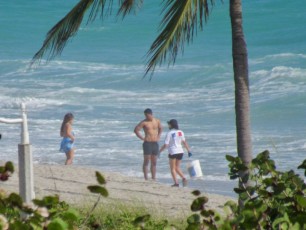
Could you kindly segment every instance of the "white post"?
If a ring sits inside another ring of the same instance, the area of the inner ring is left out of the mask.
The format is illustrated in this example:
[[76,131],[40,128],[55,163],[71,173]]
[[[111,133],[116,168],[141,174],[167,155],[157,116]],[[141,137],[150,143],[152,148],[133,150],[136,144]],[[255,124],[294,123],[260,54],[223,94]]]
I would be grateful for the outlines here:
[[21,135],[21,144],[29,144],[29,136],[28,129],[27,118],[25,104],[23,103],[21,103],[22,116],[22,120]]
[[22,120],[21,127],[21,144],[18,145],[18,151],[19,173],[19,191],[25,203],[31,203],[35,196],[34,192],[33,169],[31,146],[29,142],[29,135],[28,130],[27,117],[25,105],[24,103],[21,103]]
[[35,197],[34,191],[33,172],[32,154],[31,150],[31,146],[29,142],[29,137],[27,119],[25,104],[21,102],[22,119],[10,119],[0,118],[0,122],[9,124],[13,124],[20,123],[21,125],[21,142],[18,146],[18,152],[19,174],[19,190],[20,194],[23,199],[23,201],[30,204]]

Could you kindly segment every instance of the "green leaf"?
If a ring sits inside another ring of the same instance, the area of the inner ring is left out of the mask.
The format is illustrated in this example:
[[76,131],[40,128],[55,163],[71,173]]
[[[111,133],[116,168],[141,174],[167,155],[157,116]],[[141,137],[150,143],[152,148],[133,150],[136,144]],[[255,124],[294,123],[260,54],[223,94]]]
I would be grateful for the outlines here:
[[9,162],[6,162],[5,166],[5,170],[10,172],[13,173],[14,171],[14,166],[12,162],[11,161],[7,161]]
[[298,166],[298,169],[306,169],[306,159],[305,159],[302,164]]
[[239,176],[238,174],[237,174],[233,175],[231,175],[230,178],[231,180],[235,180],[240,177]]
[[199,211],[204,209],[204,204],[208,202],[208,198],[206,197],[200,197],[196,199],[195,199],[192,204],[191,206],[191,210],[194,211]]
[[62,215],[63,219],[67,220],[68,221],[77,221],[79,218],[79,213],[74,209],[70,208],[70,209],[63,213]]
[[233,212],[237,210],[238,207],[236,202],[230,200],[228,201],[223,205],[229,207],[230,207],[230,208]]
[[196,196],[198,196],[202,193],[198,190],[194,190],[193,192],[192,190],[192,194]]
[[249,198],[249,194],[248,196],[247,192],[244,192],[239,194],[239,199],[243,200],[244,201],[248,199]]
[[33,199],[32,202],[36,205],[42,207],[44,206],[44,202],[41,200],[37,199]]
[[109,196],[108,195],[108,192],[106,188],[96,185],[94,185],[86,187],[89,189],[91,193],[97,193],[105,197]]
[[234,162],[236,158],[230,155],[226,155],[226,160],[230,162]]
[[188,225],[189,224],[193,224],[200,223],[200,215],[196,214],[192,214],[194,215],[189,216],[187,220]]
[[290,226],[290,230],[299,230],[304,229],[306,228],[302,228],[299,223],[296,223],[292,226]]
[[246,191],[245,189],[241,188],[234,188],[235,193],[240,194]]
[[8,200],[11,204],[20,208],[22,207],[23,200],[22,200],[21,196],[15,193],[11,193],[8,198]]
[[221,219],[222,218],[218,215],[215,215],[214,220],[215,222],[219,222]]
[[96,172],[96,176],[98,183],[102,185],[107,183],[106,182],[106,181],[102,174],[100,174],[97,170]]
[[263,197],[261,198],[264,199],[268,199],[274,195],[270,192],[262,189],[258,191],[257,191],[259,196]]
[[256,159],[261,160],[259,161],[263,162],[269,159],[270,157],[269,156],[269,152],[270,151],[266,150],[262,152],[257,155]]
[[237,227],[232,225],[234,224],[232,223],[228,220],[226,221],[220,226],[218,226],[218,230],[230,230],[237,229]]
[[59,218],[55,218],[55,219],[51,221],[51,222],[47,227],[48,230],[67,230],[68,228],[68,224],[66,222]]
[[59,196],[57,195],[53,195],[55,196],[45,196],[43,199],[43,201],[47,204],[58,204],[60,200],[59,201]]
[[267,186],[267,187],[272,185],[274,181],[274,179],[272,178],[263,178],[265,179],[261,182]]
[[305,197],[301,195],[296,195],[296,199],[299,205],[303,207],[304,208],[306,208],[306,197]]
[[214,214],[215,214],[213,210],[202,210],[201,213],[201,215],[205,217],[214,216]]
[[243,210],[242,215],[243,213],[244,218],[248,221],[250,221],[254,219],[255,218],[254,213],[252,210]]
[[251,186],[249,187],[246,188],[246,189],[248,193],[252,196],[255,194],[256,190],[256,188]]
[[0,166],[0,174],[5,172],[5,167],[4,166]]
[[187,230],[197,230],[201,229],[200,223],[196,223],[194,224],[189,224],[186,229]]
[[286,224],[290,222],[288,216],[286,212],[283,217],[280,217],[274,220],[272,224],[273,229],[289,229],[287,228],[283,228],[281,227],[283,224],[288,225]]
[[48,196],[44,197],[40,200],[38,199],[34,199],[33,202],[35,205],[42,207],[47,207],[49,209],[55,206],[59,203],[59,199],[58,195],[53,195],[55,196]]
[[[306,215],[305,211],[301,211],[303,212],[298,213],[294,218],[295,221],[299,223],[299,224],[303,226],[304,225],[306,224]],[[303,229],[305,229],[304,227]]]
[[133,222],[134,225],[137,226],[138,226],[148,221],[151,217],[148,213],[147,215],[141,216],[136,218]]
[[286,188],[285,184],[284,183],[280,183],[274,186],[273,187],[275,195],[278,195],[283,192]]
[[244,171],[248,170],[248,167],[246,165],[242,164],[238,164],[237,167],[237,169],[240,171]]
[[11,229],[14,230],[30,230],[31,228],[28,224],[22,223],[21,220],[16,219],[10,223],[9,228],[11,230]]
[[270,169],[275,170],[276,168],[274,160],[268,160],[268,164],[270,168]]

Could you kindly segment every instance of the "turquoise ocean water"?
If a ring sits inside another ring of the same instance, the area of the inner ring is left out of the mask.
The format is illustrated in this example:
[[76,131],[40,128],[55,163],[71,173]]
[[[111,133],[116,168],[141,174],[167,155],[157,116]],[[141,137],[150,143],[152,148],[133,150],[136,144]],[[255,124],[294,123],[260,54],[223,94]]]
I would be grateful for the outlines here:
[[[88,25],[83,24],[77,36],[69,43],[60,57],[35,69],[28,70],[29,62],[36,51],[40,48],[48,30],[68,12],[78,1],[15,0],[0,2],[0,117],[16,118],[20,116],[20,102],[27,103],[30,137],[34,163],[55,164],[63,164],[65,156],[58,151],[60,139],[59,130],[65,112],[73,112],[76,118],[74,126],[77,138],[77,149],[74,164],[92,167],[106,171],[117,171],[129,176],[142,177],[141,165],[142,159],[141,143],[133,133],[134,126],[143,118],[143,109],[151,107],[156,117],[160,118],[164,127],[163,140],[167,129],[166,121],[175,117],[184,131],[195,158],[200,160],[204,175],[202,179],[191,181],[190,185],[203,191],[235,196],[232,189],[238,182],[229,180],[227,163],[225,154],[236,155],[235,117],[234,110],[234,88],[231,53],[231,34],[228,1],[216,3],[211,16],[203,31],[199,31],[191,44],[185,46],[184,55],[179,55],[176,64],[168,68],[167,64],[157,68],[152,80],[142,79],[145,69],[145,55],[156,35],[160,19],[161,1],[146,0],[141,10],[136,15],[130,15],[123,21],[112,16]],[[254,156],[261,151],[268,149],[278,168],[284,170],[295,169],[306,157],[306,13],[306,4],[304,0],[289,1],[283,0],[256,0],[243,2],[244,31],[248,48],[251,97],[251,113],[253,146]],[[0,143],[0,160],[12,160],[17,163],[17,146],[20,141],[20,125],[0,124],[0,131],[3,137]],[[166,153],[158,161],[158,178],[162,183],[172,184]],[[182,168],[186,171],[186,165],[189,159],[184,159]]]

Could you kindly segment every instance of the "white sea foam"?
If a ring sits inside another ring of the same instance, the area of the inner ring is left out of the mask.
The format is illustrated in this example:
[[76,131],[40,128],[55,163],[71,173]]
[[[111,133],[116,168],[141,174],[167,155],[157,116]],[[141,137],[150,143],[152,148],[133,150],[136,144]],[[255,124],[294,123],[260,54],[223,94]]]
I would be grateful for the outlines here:
[[[230,181],[230,180],[229,176],[225,175],[211,175],[205,176],[204,174],[204,176],[203,180],[212,181]],[[203,173],[205,174],[205,172]]]
[[271,58],[288,58],[286,57],[293,58],[299,58],[306,59],[306,54],[298,53],[279,53],[281,54],[268,55],[264,58],[270,59]]

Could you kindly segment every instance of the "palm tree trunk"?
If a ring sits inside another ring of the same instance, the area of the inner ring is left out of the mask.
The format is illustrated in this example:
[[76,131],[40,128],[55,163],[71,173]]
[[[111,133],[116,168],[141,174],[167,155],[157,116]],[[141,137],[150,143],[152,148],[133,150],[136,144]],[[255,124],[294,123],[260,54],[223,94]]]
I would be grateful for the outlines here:
[[[246,43],[244,37],[242,22],[242,13],[241,0],[230,0],[230,12],[232,32],[232,48],[233,64],[235,87],[235,101],[236,123],[237,143],[237,147],[238,155],[246,166],[251,162],[252,158],[252,142],[251,138],[250,115],[250,104],[249,91],[248,68],[248,59]],[[246,172],[241,172],[242,182],[248,185],[249,180],[248,179],[249,171],[244,171]]]

